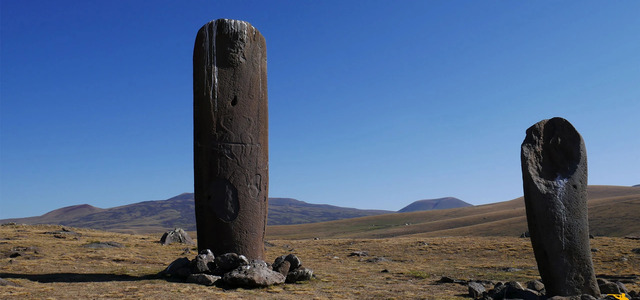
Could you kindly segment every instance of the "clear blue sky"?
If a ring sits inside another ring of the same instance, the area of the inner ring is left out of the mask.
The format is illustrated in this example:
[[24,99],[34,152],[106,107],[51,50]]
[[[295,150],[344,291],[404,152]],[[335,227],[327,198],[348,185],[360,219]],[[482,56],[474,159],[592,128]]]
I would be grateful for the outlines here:
[[225,18],[246,20],[261,31],[267,42],[270,125],[270,197],[290,197],[309,202],[361,208],[397,210],[416,200],[452,196],[477,205],[508,200],[521,196],[520,146],[527,128],[540,120],[558,116],[568,119],[582,134],[588,149],[590,185],[640,185],[640,1],[144,1],[56,1],[2,0],[1,14],[0,191],[0,218],[35,216],[63,206],[86,203],[104,208],[148,200],[160,200],[193,190],[192,141],[192,50],[197,29],[212,19]]

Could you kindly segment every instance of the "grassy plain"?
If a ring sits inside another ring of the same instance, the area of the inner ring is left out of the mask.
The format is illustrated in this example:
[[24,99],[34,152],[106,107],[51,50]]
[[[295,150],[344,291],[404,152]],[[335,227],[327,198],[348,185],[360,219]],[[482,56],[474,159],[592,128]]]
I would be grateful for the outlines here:
[[[440,210],[388,214],[318,223],[268,227],[268,234],[280,238],[292,239],[327,238],[381,238],[404,237],[478,236],[517,236],[527,230],[526,215],[523,197],[514,200],[477,206]],[[589,215],[590,233],[597,236],[623,237],[627,235],[640,235],[640,187],[604,186],[589,186]]]
[[[158,242],[160,234],[137,235],[76,228],[68,228],[81,235],[45,233],[61,230],[61,226],[45,225],[10,225],[0,227],[0,277],[21,286],[0,286],[0,299],[201,299],[205,298],[238,299],[464,299],[468,288],[457,284],[437,284],[442,275],[457,279],[498,281],[515,280],[523,282],[539,277],[529,240],[515,237],[432,237],[410,236],[374,239],[369,238],[287,239],[273,235],[269,236],[266,257],[269,262],[283,254],[294,253],[302,259],[304,265],[314,270],[317,277],[309,282],[282,285],[261,289],[226,289],[171,281],[155,276],[177,257],[193,258],[196,253],[195,248],[182,245],[161,246]],[[598,237],[590,241],[598,251],[593,253],[596,273],[621,276],[640,275],[640,255],[631,251],[640,247],[640,241],[621,238]],[[83,247],[91,242],[117,242],[123,244],[124,248],[95,249]],[[354,251],[367,251],[369,256],[361,257],[348,255]],[[637,280],[626,287],[635,290],[640,290]],[[366,261],[373,258],[385,258],[372,262]]]

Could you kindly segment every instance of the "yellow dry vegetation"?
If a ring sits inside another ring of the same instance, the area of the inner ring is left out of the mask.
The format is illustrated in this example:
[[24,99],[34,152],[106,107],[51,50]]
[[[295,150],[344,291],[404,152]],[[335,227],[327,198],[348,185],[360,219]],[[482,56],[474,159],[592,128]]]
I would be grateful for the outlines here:
[[[201,299],[205,298],[226,299],[466,299],[467,287],[456,284],[437,284],[442,275],[457,279],[499,281],[516,280],[522,282],[539,278],[529,240],[515,237],[418,237],[414,236],[376,239],[349,238],[335,239],[268,239],[266,257],[269,262],[283,254],[294,253],[302,259],[303,265],[314,270],[317,278],[304,283],[280,285],[262,289],[225,289],[167,280],[156,275],[175,259],[186,256],[191,260],[196,254],[195,247],[176,244],[163,246],[158,243],[161,234],[140,235],[116,233],[78,228],[68,228],[80,235],[45,233],[61,230],[61,226],[43,225],[6,225],[0,227],[0,277],[21,286],[0,286],[0,299]],[[640,268],[640,255],[631,250],[640,247],[640,241],[620,238],[598,237],[592,240],[592,247],[598,249],[593,255],[597,274],[624,276],[637,275]],[[126,247],[120,248],[91,249],[83,246],[93,242],[118,242]],[[348,256],[353,251],[367,251],[369,256]],[[626,286],[634,290],[640,290],[637,282]],[[11,255],[21,249],[20,256]]]

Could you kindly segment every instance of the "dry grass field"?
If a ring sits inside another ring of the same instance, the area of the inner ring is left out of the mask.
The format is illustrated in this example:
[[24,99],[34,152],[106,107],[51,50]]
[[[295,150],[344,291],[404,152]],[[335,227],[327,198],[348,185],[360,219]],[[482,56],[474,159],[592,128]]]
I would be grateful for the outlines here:
[[[275,286],[263,289],[227,289],[170,281],[155,275],[176,258],[187,256],[191,259],[196,255],[195,248],[189,247],[190,253],[185,254],[185,245],[161,246],[158,242],[161,234],[145,235],[125,234],[69,227],[80,235],[65,233],[54,234],[48,233],[61,230],[61,226],[41,225],[5,225],[0,228],[0,277],[21,286],[0,286],[0,299],[198,299],[209,298],[232,299],[466,299],[467,288],[457,284],[437,284],[442,275],[453,278],[495,281],[517,280],[523,282],[539,278],[529,240],[515,237],[404,237],[373,239],[352,238],[332,239],[280,239],[274,235],[269,238],[266,255],[269,261],[282,254],[293,253],[301,258],[305,266],[314,269],[316,278],[308,282]],[[624,276],[640,274],[640,255],[631,251],[640,247],[640,241],[621,238],[598,237],[592,240],[592,247],[598,249],[593,255],[597,274]],[[86,248],[87,243],[115,241],[126,247],[97,249]],[[361,257],[348,255],[354,251],[367,251],[369,256]],[[627,288],[640,290],[637,279],[634,283],[628,283]]]
[[[388,214],[327,222],[282,226],[271,226],[267,229],[269,235],[290,239],[329,238],[383,238],[400,237],[481,236],[518,236],[528,229],[523,197],[514,200],[477,206],[441,210]],[[606,186],[589,186],[589,215],[590,233],[597,236],[623,237],[627,235],[640,235],[640,187]]]

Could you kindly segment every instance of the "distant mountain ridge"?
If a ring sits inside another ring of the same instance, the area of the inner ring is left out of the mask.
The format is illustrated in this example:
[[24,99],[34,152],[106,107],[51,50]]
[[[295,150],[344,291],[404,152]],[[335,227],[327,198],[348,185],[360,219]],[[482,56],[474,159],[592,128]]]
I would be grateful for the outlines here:
[[[176,227],[180,227],[189,231],[196,230],[194,193],[184,193],[165,200],[147,201],[111,208],[104,209],[85,204],[70,206],[57,209],[40,216],[23,218],[0,220],[0,223],[12,222],[30,224],[58,224],[68,226],[90,228],[122,232],[140,233],[147,232],[159,232]],[[394,211],[376,210],[365,210],[320,204],[312,204],[289,198],[269,198],[268,225],[286,225],[319,222],[392,213]]]
[[398,212],[402,213],[407,212],[423,211],[432,210],[446,209],[474,206],[457,198],[451,197],[446,197],[444,198],[432,199],[420,200],[416,201],[401,209]]

